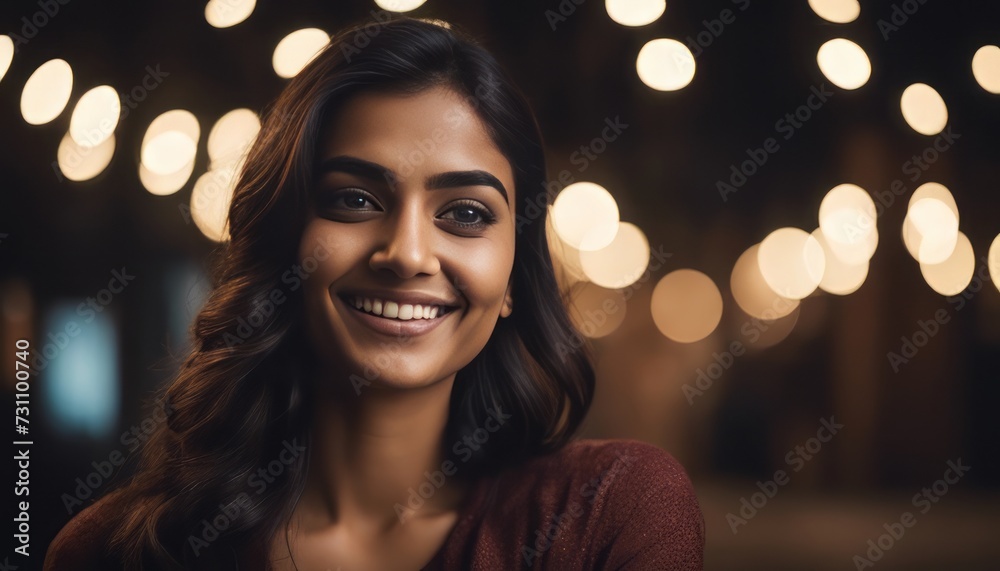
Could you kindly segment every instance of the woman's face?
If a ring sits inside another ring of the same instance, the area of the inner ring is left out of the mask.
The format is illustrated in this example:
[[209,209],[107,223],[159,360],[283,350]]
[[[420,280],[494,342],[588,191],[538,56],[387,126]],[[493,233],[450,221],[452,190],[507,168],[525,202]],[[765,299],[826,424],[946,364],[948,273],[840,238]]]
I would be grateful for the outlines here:
[[299,250],[299,262],[306,270],[316,268],[302,282],[309,339],[319,358],[332,374],[349,379],[357,391],[368,385],[401,388],[423,386],[448,378],[470,362],[488,342],[499,317],[510,314],[504,300],[509,291],[515,244],[515,186],[510,163],[495,146],[467,99],[447,88],[435,87],[413,95],[363,93],[349,100],[329,124],[317,147],[317,171],[310,209]]

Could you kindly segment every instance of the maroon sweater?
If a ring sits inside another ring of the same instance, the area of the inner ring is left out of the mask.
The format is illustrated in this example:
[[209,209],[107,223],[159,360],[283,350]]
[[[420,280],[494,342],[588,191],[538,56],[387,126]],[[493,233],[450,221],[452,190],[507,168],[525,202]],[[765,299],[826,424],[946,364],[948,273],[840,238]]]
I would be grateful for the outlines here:
[[[681,465],[666,452],[650,444],[632,440],[576,440],[554,453],[534,459],[517,468],[477,481],[463,504],[456,525],[432,560],[424,567],[424,571],[538,569],[571,570],[699,570],[703,568],[704,522],[692,485]],[[45,571],[113,569],[121,567],[103,554],[103,546],[115,515],[102,500],[82,511],[67,524],[50,545],[44,564]],[[265,570],[266,558],[249,556],[241,568]]]

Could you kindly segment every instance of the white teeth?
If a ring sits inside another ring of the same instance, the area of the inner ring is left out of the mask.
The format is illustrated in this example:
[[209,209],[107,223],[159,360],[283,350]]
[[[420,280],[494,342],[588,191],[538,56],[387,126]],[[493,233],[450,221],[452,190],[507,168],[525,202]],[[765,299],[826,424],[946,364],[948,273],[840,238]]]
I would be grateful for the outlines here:
[[351,301],[355,308],[378,316],[402,320],[425,319],[434,319],[444,310],[439,306],[433,305],[405,304],[373,298],[359,297],[353,297]]
[[395,302],[390,301],[386,301],[383,308],[383,312],[382,316],[389,318],[398,318],[399,305]]
[[397,302],[380,300],[376,298],[354,297],[351,302],[356,308],[375,315],[379,315],[383,317],[403,320],[420,319],[435,319],[442,310],[440,306],[413,304],[401,304]]
[[401,320],[409,320],[413,318],[414,314],[414,309],[413,305],[408,304],[404,304],[399,306],[399,311],[397,317]]

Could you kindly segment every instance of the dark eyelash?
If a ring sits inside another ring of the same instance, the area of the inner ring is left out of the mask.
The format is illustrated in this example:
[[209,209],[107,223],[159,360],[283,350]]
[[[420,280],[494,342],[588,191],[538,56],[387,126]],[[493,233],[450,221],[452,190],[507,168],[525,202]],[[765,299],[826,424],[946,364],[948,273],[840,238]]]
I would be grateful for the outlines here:
[[457,207],[467,207],[477,212],[483,220],[477,223],[466,223],[455,220],[452,223],[464,228],[482,228],[496,223],[497,219],[495,215],[476,201],[468,200],[460,200],[453,204],[449,211],[453,210]]
[[316,198],[317,204],[326,207],[332,206],[336,201],[351,198],[360,197],[364,199],[373,206],[378,209],[380,208],[374,196],[367,192],[357,188],[346,188],[333,191],[319,193]]

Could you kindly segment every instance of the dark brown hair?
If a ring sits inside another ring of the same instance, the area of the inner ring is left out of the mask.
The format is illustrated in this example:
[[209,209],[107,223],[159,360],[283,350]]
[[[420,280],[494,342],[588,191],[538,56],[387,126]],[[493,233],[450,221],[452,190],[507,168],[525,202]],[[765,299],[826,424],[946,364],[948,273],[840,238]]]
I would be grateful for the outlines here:
[[[308,447],[308,369],[316,364],[303,335],[301,288],[292,289],[283,277],[296,261],[313,178],[316,145],[327,122],[349,98],[364,91],[415,92],[434,86],[446,86],[465,96],[514,170],[517,222],[512,294],[516,309],[509,318],[500,320],[483,351],[458,373],[452,393],[445,448],[479,426],[495,406],[512,416],[463,467],[464,475],[475,477],[561,447],[572,437],[591,404],[595,377],[587,350],[570,321],[555,279],[546,239],[546,172],[541,136],[530,106],[494,58],[469,37],[439,25],[401,16],[353,27],[333,37],[329,45],[287,85],[267,114],[241,172],[229,210],[229,235],[214,269],[213,290],[192,326],[194,343],[177,376],[161,394],[171,414],[142,451],[142,461],[133,479],[114,494],[128,509],[112,540],[112,548],[128,567],[214,569],[231,566],[234,554],[251,544],[266,544],[291,514],[306,479],[304,463],[290,464],[261,494],[249,493],[253,474],[272,463],[291,442]],[[287,301],[264,313],[275,290],[287,294]],[[240,334],[241,322],[252,326],[251,335]]]

